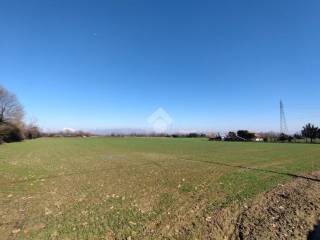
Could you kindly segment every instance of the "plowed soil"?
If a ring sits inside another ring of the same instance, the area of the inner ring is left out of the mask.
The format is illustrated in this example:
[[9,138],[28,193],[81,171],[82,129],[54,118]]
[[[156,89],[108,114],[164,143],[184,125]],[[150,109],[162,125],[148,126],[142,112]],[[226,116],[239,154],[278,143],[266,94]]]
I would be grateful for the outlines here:
[[304,178],[298,178],[284,185],[280,185],[276,188],[266,193],[259,196],[250,202],[239,206],[233,206],[229,208],[220,210],[213,214],[213,221],[208,223],[208,239],[264,239],[309,239],[311,240],[320,239],[319,230],[320,208],[320,172],[310,174]]

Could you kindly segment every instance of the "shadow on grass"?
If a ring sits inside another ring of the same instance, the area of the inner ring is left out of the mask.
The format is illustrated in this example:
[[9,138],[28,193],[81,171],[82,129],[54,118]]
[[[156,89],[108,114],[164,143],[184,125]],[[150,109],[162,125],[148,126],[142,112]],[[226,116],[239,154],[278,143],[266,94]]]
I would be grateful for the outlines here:
[[283,172],[267,169],[258,168],[242,166],[243,165],[235,165],[224,163],[212,161],[200,161],[188,159],[183,159],[187,161],[200,162],[217,165],[229,167],[243,169],[255,171],[261,172],[278,174],[296,178],[299,178],[313,181],[318,182],[320,182],[320,179],[313,177],[306,176],[294,174],[293,173]]
[[314,226],[314,230],[309,232],[307,240],[319,240],[320,238],[320,221],[318,221],[318,225],[316,225]]
[[[299,178],[313,181],[318,182],[320,182],[320,179],[313,177],[304,176],[286,172],[282,172],[268,169],[256,168],[252,167],[248,167],[240,165],[234,165],[220,162],[210,161],[206,161],[202,160],[202,161],[187,159],[183,159],[181,160],[196,162],[211,164],[229,167],[243,169],[261,172],[278,174],[287,176],[295,178]],[[19,180],[3,183],[1,184],[12,184],[23,183],[33,181],[38,181],[44,179],[52,179],[62,177],[66,177],[76,175],[84,175],[86,174],[102,172],[114,170],[121,168],[122,167],[117,167],[113,168],[104,168],[88,170],[72,172],[55,175],[44,176],[39,178],[35,178]],[[162,168],[162,165],[153,161],[152,161],[138,165],[137,166],[141,167],[147,165],[155,165]]]
[[[30,182],[39,181],[46,179],[51,179],[63,177],[67,177],[77,175],[84,175],[93,173],[106,172],[114,170],[123,169],[127,169],[126,167],[122,166],[116,166],[118,167],[108,168],[104,168],[87,170],[70,172],[66,173],[63,173],[55,175],[50,175],[41,177],[25,179],[18,180],[7,182],[3,182],[0,184],[13,184]],[[148,165],[158,165],[160,164],[156,164],[152,161],[145,163],[134,166],[135,167],[140,167]]]

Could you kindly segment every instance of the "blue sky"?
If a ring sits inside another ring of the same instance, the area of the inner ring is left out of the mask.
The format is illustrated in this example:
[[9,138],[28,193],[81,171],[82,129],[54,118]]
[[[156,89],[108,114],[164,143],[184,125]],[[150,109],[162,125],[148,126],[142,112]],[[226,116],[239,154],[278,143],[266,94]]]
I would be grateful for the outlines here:
[[305,1],[288,0],[250,1],[186,1],[114,0],[106,1],[28,0],[1,0],[0,5],[0,84],[14,92],[23,104],[27,113],[26,119],[36,118],[43,129],[60,129],[65,127],[86,129],[99,128],[148,128],[147,117],[159,107],[165,109],[174,121],[172,129],[224,130],[244,128],[262,131],[279,129],[279,98],[284,101],[289,130],[293,132],[309,121],[320,125],[319,75],[320,71],[320,2],[315,0]]

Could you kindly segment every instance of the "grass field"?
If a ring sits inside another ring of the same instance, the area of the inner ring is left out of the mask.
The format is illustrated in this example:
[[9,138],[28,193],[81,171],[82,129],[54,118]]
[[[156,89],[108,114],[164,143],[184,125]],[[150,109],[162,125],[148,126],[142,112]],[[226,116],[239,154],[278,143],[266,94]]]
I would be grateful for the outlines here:
[[246,143],[209,142],[205,139],[133,138],[63,138],[43,139],[0,145],[0,239],[193,239],[202,237],[207,218],[215,209],[226,207],[235,202],[241,202],[254,197],[258,194],[291,179],[286,173],[301,174],[320,169],[320,149],[319,145],[297,144]]

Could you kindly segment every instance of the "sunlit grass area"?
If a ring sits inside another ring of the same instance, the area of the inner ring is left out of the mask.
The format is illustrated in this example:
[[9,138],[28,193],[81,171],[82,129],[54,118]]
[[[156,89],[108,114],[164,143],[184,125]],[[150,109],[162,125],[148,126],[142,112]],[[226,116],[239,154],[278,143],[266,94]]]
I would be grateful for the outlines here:
[[45,138],[0,146],[0,239],[6,239],[10,237],[20,239],[162,239],[166,238],[183,239],[201,238],[206,221],[206,217],[217,208],[226,207],[232,203],[244,201],[283,182],[292,179],[286,174],[302,174],[320,169],[320,149],[318,145],[304,144],[242,143],[230,142],[210,142],[205,139],[161,138],[93,138]]

